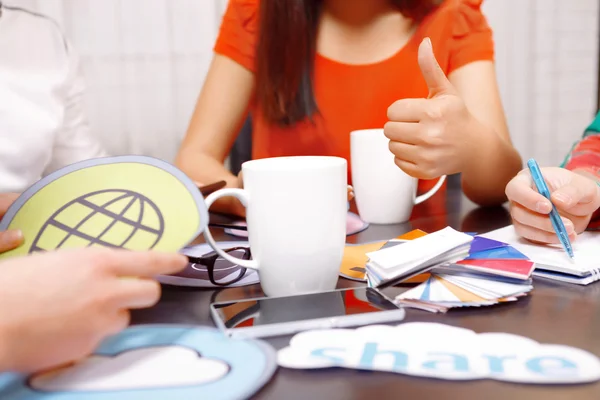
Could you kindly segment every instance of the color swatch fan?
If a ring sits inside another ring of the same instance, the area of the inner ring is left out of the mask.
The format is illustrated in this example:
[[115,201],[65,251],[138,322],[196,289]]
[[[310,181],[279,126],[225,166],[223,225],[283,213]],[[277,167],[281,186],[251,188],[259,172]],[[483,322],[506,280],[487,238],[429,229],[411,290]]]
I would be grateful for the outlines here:
[[407,279],[423,273],[437,266],[452,263],[464,259],[469,253],[470,243],[474,240],[471,236],[448,227],[438,231],[395,246],[374,251],[367,254],[369,260],[366,266],[368,282],[371,287],[377,287],[381,288],[403,282]]
[[457,262],[453,265],[449,267],[440,268],[435,272],[454,273],[461,273],[476,276],[488,277],[494,279],[506,278],[521,281],[529,280],[535,267],[535,263],[530,260],[525,255],[506,243],[479,236],[476,236],[473,241],[467,258]]
[[[343,258],[340,269],[340,276],[347,279],[362,282],[367,282],[366,269],[366,265],[369,259],[367,254],[371,252],[381,250],[399,245],[407,241],[413,240],[427,235],[426,232],[417,229],[406,233],[393,239],[386,241],[380,241],[356,244],[348,243],[345,246]],[[421,279],[419,283],[424,281],[426,279]]]
[[472,242],[468,257],[453,264],[436,267],[432,272],[432,276],[424,283],[399,295],[396,299],[398,303],[408,306],[434,312],[446,312],[449,308],[460,307],[472,307],[487,306],[505,302],[515,301],[532,290],[531,277],[534,267],[534,263],[528,260],[524,255],[505,243],[477,236]]

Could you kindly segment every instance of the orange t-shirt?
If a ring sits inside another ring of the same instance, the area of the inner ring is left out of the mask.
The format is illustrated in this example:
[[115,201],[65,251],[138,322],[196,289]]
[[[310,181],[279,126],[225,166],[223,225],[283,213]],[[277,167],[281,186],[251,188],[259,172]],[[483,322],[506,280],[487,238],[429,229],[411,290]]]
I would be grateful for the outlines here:
[[[394,101],[404,98],[427,98],[428,90],[419,68],[417,60],[418,47],[424,36],[431,39],[437,60],[447,75],[466,64],[481,60],[494,60],[494,48],[491,29],[481,11],[482,0],[447,0],[423,20],[407,44],[391,57],[376,63],[361,65],[348,65],[327,58],[317,53],[314,66],[314,92],[320,115],[314,117],[314,123],[307,121],[288,128],[279,127],[265,121],[255,100],[251,105],[253,159],[280,156],[316,155],[336,156],[348,159],[349,171],[349,182],[351,182],[350,147],[350,132],[359,129],[382,128],[387,121],[387,109]],[[220,32],[214,48],[215,52],[230,58],[251,71],[256,71],[255,58],[259,24],[258,20],[260,0],[230,0],[220,28]],[[418,186],[423,190],[435,184],[436,180]]]

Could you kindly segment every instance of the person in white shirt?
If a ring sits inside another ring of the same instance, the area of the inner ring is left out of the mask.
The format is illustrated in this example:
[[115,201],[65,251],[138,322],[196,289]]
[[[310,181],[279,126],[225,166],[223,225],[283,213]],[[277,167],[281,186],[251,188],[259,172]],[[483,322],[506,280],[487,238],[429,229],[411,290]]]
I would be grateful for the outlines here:
[[45,16],[5,4],[0,1],[0,193],[21,192],[45,175],[66,165],[86,159],[101,157],[106,155],[100,144],[91,134],[83,104],[85,88],[76,53],[55,22]]

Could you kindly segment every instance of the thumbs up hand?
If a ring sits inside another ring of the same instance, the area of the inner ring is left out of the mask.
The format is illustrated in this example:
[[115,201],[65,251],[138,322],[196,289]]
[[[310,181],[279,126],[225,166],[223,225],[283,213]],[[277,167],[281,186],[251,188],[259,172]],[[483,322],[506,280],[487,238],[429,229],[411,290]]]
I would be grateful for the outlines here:
[[445,174],[452,174],[462,171],[472,152],[477,150],[471,148],[473,142],[469,135],[476,130],[476,122],[453,86],[444,74],[435,57],[430,39],[425,37],[419,48],[418,63],[429,90],[428,99],[401,99],[392,104],[387,111],[388,121],[384,128],[384,133],[390,140],[389,149],[394,155],[396,165],[409,175],[422,179],[433,179]]

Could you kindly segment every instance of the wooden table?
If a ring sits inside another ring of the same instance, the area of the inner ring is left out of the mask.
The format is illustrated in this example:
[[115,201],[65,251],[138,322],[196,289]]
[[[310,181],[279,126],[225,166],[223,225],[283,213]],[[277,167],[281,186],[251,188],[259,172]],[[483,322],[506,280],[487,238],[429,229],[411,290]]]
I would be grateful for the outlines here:
[[[532,386],[492,381],[450,382],[378,372],[364,372],[341,369],[306,371],[280,368],[272,380],[256,395],[255,399],[311,399],[378,399],[499,399],[508,400],[531,399],[600,399],[600,383],[572,386]],[[535,288],[531,295],[514,303],[476,309],[451,310],[446,314],[434,314],[418,310],[407,310],[405,321],[428,321],[463,327],[479,332],[503,332],[521,335],[540,342],[569,345],[589,351],[600,356],[600,283],[586,287],[556,283],[538,279],[534,283]],[[449,226],[467,232],[485,232],[505,226],[511,222],[506,208],[481,209],[472,204],[457,190],[449,189],[446,196],[438,196],[438,202],[446,202],[446,213],[431,216],[426,204],[416,207],[410,223],[388,226],[372,226],[367,230],[348,239],[358,243],[392,238],[416,228],[430,232]],[[164,286],[162,300],[154,308],[133,312],[132,323],[176,323],[214,326],[209,313],[209,303],[214,300],[223,301],[264,295],[258,285],[245,287],[217,290],[172,287]],[[267,339],[275,348],[285,347],[290,337]],[[356,286],[360,283],[339,279],[338,288]],[[385,293],[393,297],[406,288],[387,288]],[[218,230],[213,230],[217,240],[233,240]]]

